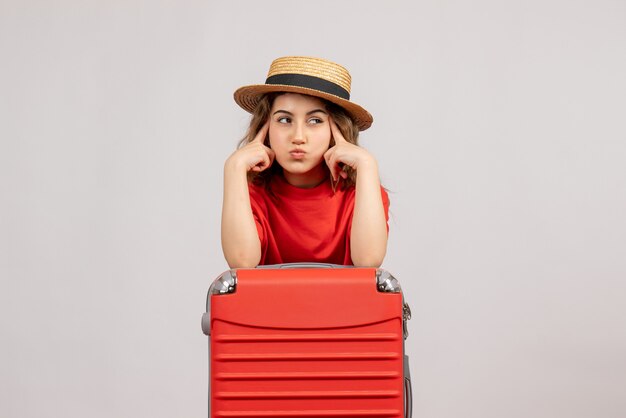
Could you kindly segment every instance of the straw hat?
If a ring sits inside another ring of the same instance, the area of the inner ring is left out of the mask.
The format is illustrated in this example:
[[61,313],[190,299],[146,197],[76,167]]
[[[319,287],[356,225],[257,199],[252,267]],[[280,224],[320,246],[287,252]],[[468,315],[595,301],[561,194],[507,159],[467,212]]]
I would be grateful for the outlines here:
[[270,67],[265,84],[257,85],[250,85],[241,87],[234,92],[234,99],[238,105],[248,112],[252,113],[263,94],[271,92],[291,92],[305,94],[325,99],[342,107],[355,121],[360,131],[369,128],[373,121],[372,115],[366,110],[357,104],[350,101],[350,95],[351,77],[346,68],[330,61],[318,58],[297,56],[289,56],[279,58],[273,61]]

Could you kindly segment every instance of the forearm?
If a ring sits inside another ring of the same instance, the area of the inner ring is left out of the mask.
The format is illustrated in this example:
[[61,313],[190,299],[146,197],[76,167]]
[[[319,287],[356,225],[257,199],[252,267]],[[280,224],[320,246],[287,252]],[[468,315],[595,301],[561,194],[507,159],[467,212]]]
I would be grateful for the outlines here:
[[251,207],[246,175],[246,171],[232,165],[227,162],[224,169],[224,189],[222,213],[221,232],[222,249],[227,262],[231,268],[246,267],[257,267],[261,257],[261,246]]
[[351,257],[355,266],[370,267],[380,267],[386,253],[387,241],[387,226],[381,194],[377,163],[373,160],[358,168],[357,173],[355,206],[353,216],[350,241]]

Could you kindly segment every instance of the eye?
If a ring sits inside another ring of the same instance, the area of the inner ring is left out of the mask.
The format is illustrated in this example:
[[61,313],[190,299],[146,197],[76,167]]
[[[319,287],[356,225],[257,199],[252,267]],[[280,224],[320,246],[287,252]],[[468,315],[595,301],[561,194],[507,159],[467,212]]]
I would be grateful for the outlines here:
[[291,119],[289,117],[285,116],[281,117],[280,116],[277,120],[277,122],[282,123],[290,123],[291,121]]
[[309,122],[313,124],[318,124],[323,123],[323,120],[321,118],[315,117],[310,119],[309,118]]

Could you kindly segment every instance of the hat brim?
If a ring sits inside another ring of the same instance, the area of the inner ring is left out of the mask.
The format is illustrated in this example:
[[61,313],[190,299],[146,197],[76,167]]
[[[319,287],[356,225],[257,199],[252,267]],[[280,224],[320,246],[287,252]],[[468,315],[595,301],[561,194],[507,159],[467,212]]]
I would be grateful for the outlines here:
[[304,87],[299,86],[275,84],[263,84],[261,85],[250,85],[241,87],[234,92],[234,100],[239,106],[250,113],[253,113],[259,101],[263,94],[274,92],[288,92],[304,94],[325,99],[342,107],[354,120],[360,132],[369,128],[373,121],[372,115],[366,110],[355,103],[335,95]]

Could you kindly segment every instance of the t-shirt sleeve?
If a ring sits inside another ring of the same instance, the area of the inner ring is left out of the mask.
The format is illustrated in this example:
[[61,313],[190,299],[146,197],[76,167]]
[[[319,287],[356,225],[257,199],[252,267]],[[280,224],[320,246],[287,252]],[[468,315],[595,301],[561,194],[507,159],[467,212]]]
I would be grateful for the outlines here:
[[385,216],[386,222],[387,232],[389,232],[389,210],[390,202],[388,194],[386,190],[381,186],[381,194],[383,205]]

